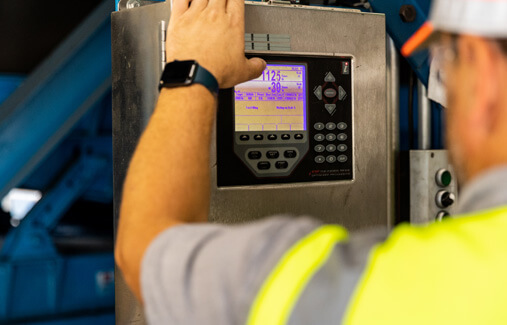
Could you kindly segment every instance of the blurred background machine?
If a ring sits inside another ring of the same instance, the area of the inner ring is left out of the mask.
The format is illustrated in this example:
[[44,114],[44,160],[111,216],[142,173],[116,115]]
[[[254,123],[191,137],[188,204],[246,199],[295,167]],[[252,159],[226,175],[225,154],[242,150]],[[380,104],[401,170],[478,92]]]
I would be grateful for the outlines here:
[[4,1],[0,4],[0,23],[2,27],[0,61],[0,97],[0,191],[2,210],[0,216],[0,324],[114,324],[114,277],[112,203],[111,97],[110,14],[114,7],[112,2],[93,1],[78,4],[69,11],[68,2]]
[[[240,222],[278,213],[307,214],[354,229],[382,225],[390,227],[402,221],[426,224],[453,214],[457,199],[457,183],[443,146],[443,108],[426,97],[430,69],[428,52],[422,52],[406,60],[398,55],[398,49],[427,18],[430,0],[279,0],[248,4],[246,15],[246,52],[264,57],[271,65],[258,83],[265,97],[251,97],[248,83],[235,91],[222,91],[213,154],[213,194],[210,220],[217,222]],[[0,36],[3,46],[0,57],[0,191],[2,202],[0,229],[0,323],[45,324],[112,324],[114,317],[113,204],[113,187],[118,207],[124,173],[138,137],[148,121],[158,95],[156,85],[164,62],[163,43],[170,9],[168,2],[137,0],[105,1],[96,0],[74,5],[69,13],[68,1],[43,1],[3,2],[0,6],[0,26],[9,31]],[[141,311],[121,280],[116,282],[116,323],[143,322]],[[293,124],[287,129],[270,130],[271,121],[243,113],[251,107],[263,108],[266,102],[298,112],[296,120],[279,113],[282,124]],[[299,83],[287,96],[275,91],[287,87],[288,82]],[[130,130],[122,129],[119,121],[128,121]],[[131,104],[128,115],[121,116],[127,103]],[[112,146],[115,152],[113,183]],[[272,24],[286,18],[287,24]],[[19,13],[32,14],[22,20]],[[111,67],[111,44],[113,44],[113,63]]]

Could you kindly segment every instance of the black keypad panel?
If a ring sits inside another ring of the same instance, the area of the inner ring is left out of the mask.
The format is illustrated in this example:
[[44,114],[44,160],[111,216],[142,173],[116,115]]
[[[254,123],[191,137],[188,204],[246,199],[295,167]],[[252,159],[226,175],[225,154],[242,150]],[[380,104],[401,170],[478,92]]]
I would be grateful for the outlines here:
[[[304,56],[287,53],[287,55],[267,54],[257,54],[271,64],[305,65],[306,112],[303,127],[298,126],[297,130],[277,130],[249,131],[235,124],[235,92],[233,88],[220,90],[218,103],[219,107],[217,119],[217,187],[230,186],[273,184],[289,184],[298,182],[347,181],[353,179],[354,153],[354,132],[368,132],[360,128],[356,129],[352,122],[354,93],[352,79],[355,72],[351,56]],[[258,99],[252,99],[253,106]],[[292,120],[287,118],[287,124]]]

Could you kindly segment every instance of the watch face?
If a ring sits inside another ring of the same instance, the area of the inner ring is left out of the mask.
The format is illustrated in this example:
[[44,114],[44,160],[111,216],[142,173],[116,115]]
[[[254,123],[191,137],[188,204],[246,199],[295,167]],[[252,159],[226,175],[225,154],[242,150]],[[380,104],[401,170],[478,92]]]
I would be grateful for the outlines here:
[[165,68],[161,79],[164,84],[171,84],[175,85],[182,84],[187,84],[192,81],[195,70],[195,61],[189,60],[191,61],[176,61],[168,63]]

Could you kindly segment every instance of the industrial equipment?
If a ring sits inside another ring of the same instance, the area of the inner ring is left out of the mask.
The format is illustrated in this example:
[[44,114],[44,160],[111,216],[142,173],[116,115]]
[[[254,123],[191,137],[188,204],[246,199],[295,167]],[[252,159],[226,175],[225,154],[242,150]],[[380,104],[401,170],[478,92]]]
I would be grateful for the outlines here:
[[[0,323],[37,324],[41,322],[67,324],[109,324],[114,321],[114,265],[111,226],[109,214],[112,198],[110,85],[111,80],[109,48],[110,44],[110,14],[114,4],[104,2],[3,102],[0,111],[0,198],[13,188],[23,186],[40,190],[43,196],[20,223],[17,228],[9,228],[7,234],[0,239]],[[98,215],[108,226],[105,233],[89,231],[81,225],[67,223],[66,229],[58,226],[62,219],[81,202],[86,202],[84,211],[93,215],[85,215],[84,221],[94,220]],[[96,211],[89,207],[94,202]]]
[[[269,65],[262,76],[254,80],[220,92],[216,135],[213,140],[211,165],[212,191],[209,221],[224,223],[244,222],[276,214],[310,215],[327,222],[342,224],[352,230],[391,225],[393,218],[392,204],[393,186],[391,136],[386,101],[386,40],[384,15],[345,9],[283,5],[247,1],[245,11],[245,49],[247,54],[265,58]],[[122,10],[112,14],[113,56],[113,127],[115,218],[117,218],[122,186],[127,166],[138,139],[154,108],[158,94],[158,83],[165,60],[165,31],[170,13],[170,2]],[[133,299],[125,292],[123,284],[117,283],[117,323],[140,319]],[[277,24],[281,18],[298,24]]]

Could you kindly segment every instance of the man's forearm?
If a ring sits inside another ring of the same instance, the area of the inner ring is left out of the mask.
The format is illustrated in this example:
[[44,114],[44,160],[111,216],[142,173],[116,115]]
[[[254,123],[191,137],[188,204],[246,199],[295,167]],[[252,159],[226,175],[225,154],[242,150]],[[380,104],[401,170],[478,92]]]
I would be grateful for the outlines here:
[[[162,90],[153,116],[141,138],[131,162],[124,186],[117,240],[116,256],[122,269],[138,269],[147,246],[157,234],[168,227],[181,223],[207,220],[209,205],[209,159],[210,141],[216,110],[216,99],[207,89],[200,85],[193,86]],[[127,283],[133,283],[134,291],[139,290],[129,276],[139,278],[139,271],[133,273],[124,271]]]

